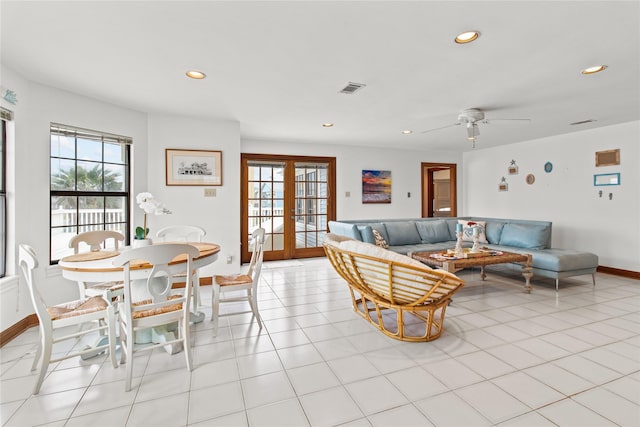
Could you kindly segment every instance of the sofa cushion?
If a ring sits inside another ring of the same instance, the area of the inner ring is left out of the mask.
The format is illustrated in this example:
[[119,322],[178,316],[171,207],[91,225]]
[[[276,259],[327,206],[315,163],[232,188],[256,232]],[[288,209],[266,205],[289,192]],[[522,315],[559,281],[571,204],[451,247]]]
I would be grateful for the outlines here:
[[570,249],[544,249],[533,253],[533,258],[532,267],[540,269],[558,272],[563,272],[575,270],[594,269],[598,267],[598,257],[596,254]]
[[357,228],[360,233],[362,241],[368,243],[375,244],[375,236],[374,236],[372,227],[369,225],[358,225]]
[[488,243],[493,244],[499,244],[502,231],[504,226],[504,222],[499,222],[487,221],[485,231]]
[[[367,225],[370,226],[372,230],[374,230],[378,231],[385,241],[389,242],[389,237],[384,223],[371,223]],[[375,238],[373,242],[370,243],[375,244]]]
[[443,220],[436,220],[434,221],[417,221],[415,224],[421,239],[422,243],[436,243],[454,240],[449,233],[449,228],[447,222]]
[[384,223],[388,237],[386,240],[390,245],[398,246],[399,245],[416,244],[421,243],[421,238],[414,222],[412,221],[400,221],[398,222],[392,222]]
[[474,234],[474,228],[478,228],[479,232],[478,238],[480,243],[488,243],[485,231],[486,227],[486,221],[458,220],[458,223],[463,225],[463,241],[473,241]]
[[501,235],[499,244],[502,245],[518,247],[530,249],[544,249],[547,242],[548,242],[551,230],[550,226],[545,225],[523,224],[508,223],[504,225]]
[[355,224],[351,224],[342,222],[334,221],[330,221],[328,225],[331,232],[337,234],[347,236],[357,240],[363,240],[357,226]]
[[372,230],[372,233],[374,237],[375,243],[375,245],[384,249],[387,249],[389,246],[387,242],[377,230]]

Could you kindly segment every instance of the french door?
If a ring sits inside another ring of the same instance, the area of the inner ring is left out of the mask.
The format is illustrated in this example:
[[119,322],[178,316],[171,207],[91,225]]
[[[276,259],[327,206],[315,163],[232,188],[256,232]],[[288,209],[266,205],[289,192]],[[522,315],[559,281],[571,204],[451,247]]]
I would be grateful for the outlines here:
[[264,228],[266,233],[264,252],[264,260],[279,260],[323,256],[322,241],[328,230],[328,221],[335,219],[335,158],[325,157],[287,156],[259,154],[241,154],[241,180],[242,184],[241,205],[242,224],[241,228],[242,262],[249,262],[251,254],[248,245],[251,233],[257,228]]

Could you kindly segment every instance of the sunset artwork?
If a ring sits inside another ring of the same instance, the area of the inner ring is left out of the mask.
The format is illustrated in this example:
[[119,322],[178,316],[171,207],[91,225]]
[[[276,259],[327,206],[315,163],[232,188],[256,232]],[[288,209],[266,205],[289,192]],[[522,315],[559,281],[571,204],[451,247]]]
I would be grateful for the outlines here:
[[371,203],[376,203],[391,204],[391,171],[367,170],[362,170],[362,203],[370,204]]

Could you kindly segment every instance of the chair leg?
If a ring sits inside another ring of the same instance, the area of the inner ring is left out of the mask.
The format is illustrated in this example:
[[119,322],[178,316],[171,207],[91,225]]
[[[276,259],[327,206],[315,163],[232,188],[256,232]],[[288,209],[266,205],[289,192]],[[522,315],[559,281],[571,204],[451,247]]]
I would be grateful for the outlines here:
[[121,351],[126,351],[127,355],[128,361],[126,368],[126,372],[125,391],[127,392],[131,390],[132,377],[133,365],[133,353],[134,339],[133,332],[131,327],[127,327],[128,336],[127,334],[126,346],[121,344]]
[[187,321],[183,320],[179,323],[181,323],[183,343],[183,351],[185,354],[186,363],[188,371],[192,371],[192,362],[191,347],[190,328],[190,324],[187,316]]
[[592,277],[593,287],[597,286],[596,285],[596,273],[594,273],[596,272],[592,273]]
[[107,328],[109,343],[109,352],[111,361],[114,368],[118,367],[116,356],[116,335],[115,331],[116,325],[115,319],[116,317],[115,310],[113,305],[109,305],[107,312],[107,316],[108,328]]
[[35,385],[33,394],[37,395],[39,393],[43,380],[46,375],[51,358],[52,348],[53,342],[52,344],[53,337],[46,337],[43,332],[41,341],[42,355],[42,360],[38,377]]
[[263,327],[261,317],[258,310],[258,304],[257,299],[255,293],[248,291],[250,294],[248,300],[252,311],[255,317],[260,329]]
[[220,286],[213,282],[212,287],[212,316],[211,318],[213,322],[213,332],[214,336],[217,336],[218,330],[218,326],[219,318],[218,320],[220,293]]
[[559,284],[559,280],[557,277],[555,285],[556,291],[557,292],[558,292]]
[[42,328],[39,328],[39,336],[35,355],[34,360],[32,364],[31,371],[34,371],[38,365],[39,362],[42,355],[42,344],[44,341]]
[[201,298],[200,294],[199,283],[200,283],[199,279],[199,275],[197,271],[198,270],[196,270],[193,275],[193,308],[194,312],[197,312],[200,305]]
[[129,340],[126,334],[124,326],[121,322],[120,325],[120,333],[119,337],[120,341],[120,352],[121,350],[120,364],[124,364],[126,361],[126,348],[128,340]]

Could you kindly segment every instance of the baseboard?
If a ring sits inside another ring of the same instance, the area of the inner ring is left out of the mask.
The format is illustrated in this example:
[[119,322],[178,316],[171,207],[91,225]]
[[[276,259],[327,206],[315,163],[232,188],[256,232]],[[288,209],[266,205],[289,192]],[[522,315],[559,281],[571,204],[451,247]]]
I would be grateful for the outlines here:
[[36,314],[31,314],[8,328],[0,332],[0,348],[30,328],[38,325],[39,323]]
[[640,280],[640,272],[633,271],[604,266],[598,266],[596,271],[603,273],[639,280]]
[[[199,280],[200,286],[203,286],[212,285],[213,278],[211,277],[201,277]],[[185,282],[177,282],[173,283],[172,288],[177,289],[186,287],[185,286]]]

